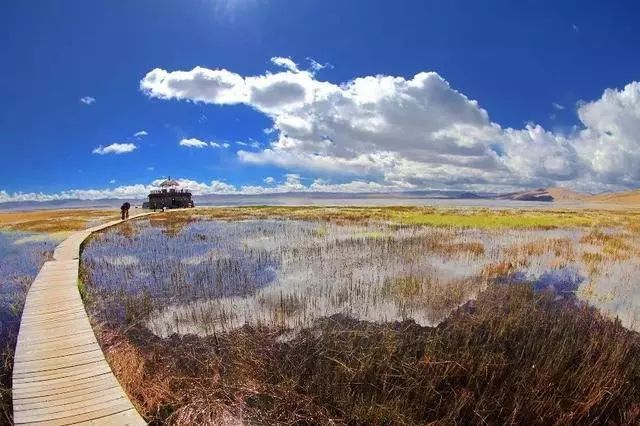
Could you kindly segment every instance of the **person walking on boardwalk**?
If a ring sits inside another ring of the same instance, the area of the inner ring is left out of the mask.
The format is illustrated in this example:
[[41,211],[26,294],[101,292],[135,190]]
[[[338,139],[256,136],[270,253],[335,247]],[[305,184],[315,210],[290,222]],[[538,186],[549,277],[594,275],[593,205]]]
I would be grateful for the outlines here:
[[130,204],[129,202],[125,202],[121,207],[121,219],[123,220],[128,219],[129,215]]

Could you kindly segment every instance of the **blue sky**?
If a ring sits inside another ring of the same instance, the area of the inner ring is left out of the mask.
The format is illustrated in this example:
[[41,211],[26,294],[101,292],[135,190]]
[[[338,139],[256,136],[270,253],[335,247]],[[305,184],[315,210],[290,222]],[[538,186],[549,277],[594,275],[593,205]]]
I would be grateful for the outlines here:
[[640,84],[640,58],[637,2],[543,1],[304,1],[284,0],[112,1],[7,1],[0,6],[0,45],[4,60],[0,72],[0,143],[4,160],[0,175],[0,200],[117,196],[128,197],[144,194],[156,179],[169,175],[180,177],[199,192],[251,192],[301,190],[373,191],[442,188],[494,190],[557,185],[592,191],[640,187]]

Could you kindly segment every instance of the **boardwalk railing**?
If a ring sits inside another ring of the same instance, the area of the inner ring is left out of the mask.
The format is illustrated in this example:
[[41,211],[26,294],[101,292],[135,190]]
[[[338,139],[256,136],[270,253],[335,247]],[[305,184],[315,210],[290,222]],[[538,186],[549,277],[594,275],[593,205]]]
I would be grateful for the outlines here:
[[[27,296],[22,316],[14,360],[13,377],[13,411],[15,424],[32,424],[61,425],[74,424],[117,425],[142,425],[146,424],[134,407],[113,374],[94,335],[78,289],[79,255],[81,243],[92,233],[122,222],[114,221],[72,235],[60,244],[54,252],[54,260],[45,263],[32,284]],[[130,217],[132,219],[150,214],[144,213]]]

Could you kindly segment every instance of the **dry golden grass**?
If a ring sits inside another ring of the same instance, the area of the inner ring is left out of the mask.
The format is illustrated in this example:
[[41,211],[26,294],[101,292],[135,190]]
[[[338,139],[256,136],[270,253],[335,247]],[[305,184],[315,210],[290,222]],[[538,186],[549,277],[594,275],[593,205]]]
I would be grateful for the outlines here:
[[[336,317],[320,320],[314,329],[302,332],[292,340],[282,344],[271,330],[245,327],[231,333],[205,338],[175,335],[165,341],[138,327],[101,334],[102,343],[119,378],[149,420],[169,424],[197,424],[241,421],[256,424],[477,424],[636,424],[640,419],[640,371],[638,335],[601,316],[593,309],[556,301],[552,295],[536,294],[526,285],[496,285],[481,294],[476,302],[466,305],[437,328],[421,328],[410,321],[392,324],[374,324]],[[402,293],[415,294],[418,283],[411,279],[393,285]]]
[[507,248],[504,252],[505,259],[509,260],[512,265],[517,266],[526,266],[530,258],[536,256],[540,256],[547,253],[555,257],[555,266],[560,267],[576,260],[576,256],[574,244],[571,240],[564,238],[551,238],[549,239],[541,239],[521,244],[517,244]]
[[593,245],[600,248],[600,254],[608,259],[615,260],[626,260],[631,258],[631,256],[637,254],[631,245],[626,241],[630,235],[618,232],[613,232],[605,233],[598,229],[595,229],[582,237],[580,242]]
[[490,264],[484,267],[481,273],[481,275],[485,280],[489,281],[493,281],[501,278],[510,276],[517,270],[518,266],[522,266],[516,263],[508,261],[501,261],[496,263]]
[[470,254],[471,256],[478,257],[485,254],[485,250],[484,246],[482,242],[456,242],[452,243],[443,243],[440,249],[443,254],[450,256],[454,256],[462,254]]
[[86,229],[94,224],[114,220],[120,216],[118,210],[41,210],[39,211],[11,212],[0,212],[0,230],[53,233],[68,233]]

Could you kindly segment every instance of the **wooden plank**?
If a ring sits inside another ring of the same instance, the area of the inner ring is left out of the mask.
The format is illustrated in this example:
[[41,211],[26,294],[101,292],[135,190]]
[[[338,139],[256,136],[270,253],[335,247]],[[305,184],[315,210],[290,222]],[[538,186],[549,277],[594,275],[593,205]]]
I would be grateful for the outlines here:
[[94,371],[104,367],[102,360],[87,360],[85,361],[77,362],[76,364],[67,368],[60,368],[48,370],[43,370],[24,372],[16,371],[13,375],[16,382],[29,382],[40,381],[45,386],[47,381],[60,378],[70,378],[70,379],[84,376],[94,374]]
[[[76,416],[67,417],[60,419],[41,422],[29,423],[32,425],[38,425],[59,426],[73,424],[105,425],[112,426],[118,426],[139,425],[139,416],[135,410],[136,409],[130,409],[121,411],[115,414],[111,414],[112,410],[99,410]],[[126,417],[121,414],[129,413]],[[110,413],[105,415],[105,412]]]
[[36,312],[32,312],[31,314],[25,315],[22,316],[22,320],[25,320],[41,318],[45,316],[50,315],[65,313],[70,313],[81,312],[85,311],[84,307],[76,306],[55,306],[48,309],[40,309]]
[[[63,341],[71,338],[64,330],[56,333],[51,333],[46,336],[34,336],[36,335],[20,337],[19,335],[19,340],[25,345],[37,344],[47,342]],[[88,332],[79,333],[73,336],[73,338],[84,336],[88,339],[95,339],[95,335],[93,335],[93,331],[86,331]],[[20,350],[22,350],[23,345],[19,345],[16,350],[16,354]],[[26,351],[29,347],[24,347]]]
[[20,418],[20,422],[16,421],[16,424],[25,423],[46,422],[46,424],[71,424],[101,417],[106,415],[115,414],[133,408],[130,402],[126,397],[118,396],[105,395],[101,401],[89,405],[83,404],[74,404],[69,410],[64,407],[51,407],[35,410],[19,411],[13,415]]
[[53,372],[62,369],[68,369],[85,364],[104,360],[104,356],[99,348],[87,352],[83,352],[72,354],[67,354],[56,357],[51,357],[42,359],[34,360],[19,361],[14,364],[16,370],[16,374],[40,372]]
[[41,350],[46,350],[50,348],[60,348],[60,349],[91,344],[97,344],[97,342],[93,336],[87,333],[83,334],[79,334],[71,337],[64,336],[57,339],[52,339],[52,338],[41,340],[43,341],[30,340],[28,345],[21,345],[20,350],[22,351],[20,356],[25,356],[31,353]]
[[46,334],[51,333],[64,331],[68,334],[79,332],[87,331],[91,330],[91,326],[87,322],[80,319],[76,319],[71,321],[59,324],[49,324],[41,325],[37,324],[35,325],[25,324],[24,331],[31,334],[46,338]]
[[67,398],[79,395],[87,395],[96,392],[101,392],[107,389],[119,386],[110,375],[105,374],[93,380],[82,383],[77,383],[72,386],[53,388],[43,388],[31,390],[28,395],[22,398],[14,400],[14,404],[27,405],[34,402],[51,401],[55,404],[60,400],[64,401]]
[[65,310],[41,311],[37,314],[21,318],[23,322],[32,323],[38,323],[44,321],[53,321],[62,320],[66,318],[71,318],[80,315],[86,315],[84,308],[77,307],[73,308],[65,308]]
[[[73,234],[54,250],[54,260],[45,263],[32,284],[25,303],[14,359],[13,380],[14,422],[18,424],[43,424],[50,425],[80,423],[102,425],[119,424],[141,425],[145,423],[133,406],[112,372],[96,340],[78,290],[79,251],[81,243],[92,233],[122,222],[115,221]],[[131,218],[147,216],[143,214]]]
[[60,343],[53,345],[40,345],[36,348],[30,348],[24,352],[21,353],[19,362],[33,361],[63,357],[93,351],[101,351],[100,346],[95,342],[84,342],[74,345],[68,345]]
[[112,394],[118,383],[111,383],[102,383],[80,390],[74,390],[63,393],[53,395],[49,395],[37,398],[32,398],[21,400],[14,405],[14,410],[19,411],[25,411],[50,407],[53,408],[59,408],[57,407],[67,408],[72,404],[77,404],[90,405],[99,402],[98,398]]
[[14,390],[19,389],[21,394],[12,396],[18,400],[21,399],[31,397],[34,393],[38,393],[42,391],[56,391],[69,390],[74,387],[88,384],[102,379],[106,376],[111,380],[115,380],[110,369],[103,366],[91,370],[86,374],[60,378],[49,380],[44,383],[43,381],[19,382],[14,384]]
[[35,317],[23,319],[23,323],[30,325],[36,325],[49,323],[54,322],[68,322],[74,320],[78,318],[82,318],[86,316],[86,311],[78,309],[73,312],[53,313],[55,314],[42,315]]
[[134,410],[129,410],[113,415],[92,420],[92,421],[77,423],[79,425],[102,426],[111,426],[132,425],[136,424],[135,421],[135,417],[138,413]]
[[31,349],[25,353],[21,354],[20,362],[33,361],[57,358],[93,351],[101,351],[100,347],[94,341],[89,343],[84,343],[72,346],[53,345],[47,346],[41,346],[35,349]]

